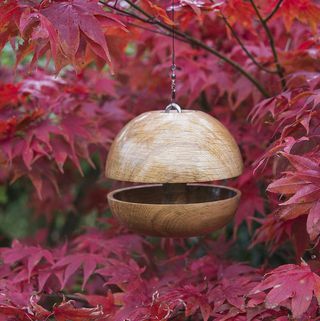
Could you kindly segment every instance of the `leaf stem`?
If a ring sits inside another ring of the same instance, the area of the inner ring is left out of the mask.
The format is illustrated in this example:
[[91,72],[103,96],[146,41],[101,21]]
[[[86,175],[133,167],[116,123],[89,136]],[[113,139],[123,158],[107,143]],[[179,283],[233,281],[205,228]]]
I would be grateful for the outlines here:
[[[190,43],[205,50],[210,53],[216,56],[226,63],[230,65],[239,72],[245,77],[266,97],[271,97],[267,91],[261,83],[249,73],[242,68],[238,63],[224,55],[215,49],[210,47],[201,41],[175,28],[175,34],[182,38],[187,40]],[[124,0],[133,8],[148,18],[147,22],[155,24],[168,31],[171,32],[171,27],[160,21],[145,11],[140,7],[131,1],[129,0]]]
[[[167,37],[171,37],[171,34],[166,32],[163,32],[157,29],[153,29],[145,27],[141,25],[136,24],[131,22],[128,22],[127,24],[133,27],[137,28],[153,33],[162,35]],[[188,41],[179,37],[176,37],[176,39],[182,42],[189,43]]]
[[284,77],[283,68],[280,64],[277,52],[275,46],[275,44],[273,36],[270,29],[267,24],[266,20],[261,16],[260,12],[254,2],[254,0],[249,0],[256,13],[257,16],[261,23],[261,24],[265,31],[268,38],[269,42],[272,52],[277,71],[278,74],[280,79],[282,88],[285,89],[286,87],[286,81]]

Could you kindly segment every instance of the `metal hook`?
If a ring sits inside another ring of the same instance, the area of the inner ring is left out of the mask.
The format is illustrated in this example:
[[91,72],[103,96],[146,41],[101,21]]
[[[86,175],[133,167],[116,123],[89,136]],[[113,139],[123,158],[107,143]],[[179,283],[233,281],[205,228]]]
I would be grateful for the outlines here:
[[170,111],[174,109],[179,113],[183,112],[182,111],[181,107],[178,104],[174,103],[170,103],[165,109],[165,113],[169,113]]

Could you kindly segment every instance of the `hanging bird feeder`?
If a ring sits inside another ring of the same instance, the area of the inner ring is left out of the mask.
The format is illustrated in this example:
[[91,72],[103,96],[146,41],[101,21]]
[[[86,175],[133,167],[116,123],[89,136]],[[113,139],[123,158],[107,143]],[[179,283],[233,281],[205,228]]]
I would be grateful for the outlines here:
[[[176,104],[170,104],[166,111],[153,111],[142,114],[127,124],[115,139],[110,150],[106,165],[106,176],[112,179],[122,181],[149,184],[121,189],[111,192],[108,196],[109,205],[114,216],[128,228],[143,234],[149,235],[173,237],[186,237],[203,235],[221,228],[230,221],[237,207],[240,197],[240,192],[234,188],[200,183],[216,180],[222,180],[238,176],[242,173],[242,161],[239,149],[234,139],[227,129],[216,119],[201,111],[189,110],[180,110]],[[171,110],[173,106],[176,111]]]
[[[175,103],[176,85],[174,42],[174,25],[173,23],[172,38],[171,93],[171,102],[164,111],[153,111],[144,113],[131,121],[125,126],[115,139],[109,152],[105,173],[108,178],[120,181],[145,184],[116,190],[108,194],[108,202],[113,215],[122,223],[130,229],[142,234],[167,237],[187,237],[204,235],[221,228],[228,223],[235,213],[241,194],[237,189],[217,185],[205,184],[204,182],[223,180],[239,176],[242,172],[243,164],[239,149],[234,139],[228,130],[217,120],[204,112],[193,110],[181,110],[180,106]],[[174,8],[172,4],[172,19],[174,22]]]

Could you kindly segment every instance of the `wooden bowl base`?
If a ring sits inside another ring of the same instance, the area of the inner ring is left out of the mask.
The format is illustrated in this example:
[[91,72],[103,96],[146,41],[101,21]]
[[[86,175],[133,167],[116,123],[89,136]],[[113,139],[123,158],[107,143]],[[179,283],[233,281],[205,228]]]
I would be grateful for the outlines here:
[[149,235],[167,237],[187,237],[204,235],[219,229],[228,223],[231,219],[236,210],[240,197],[240,192],[233,188],[221,186],[205,184],[165,184],[161,185],[147,185],[137,186],[116,190],[108,194],[108,199],[110,208],[114,216],[123,224],[132,230],[142,234]]

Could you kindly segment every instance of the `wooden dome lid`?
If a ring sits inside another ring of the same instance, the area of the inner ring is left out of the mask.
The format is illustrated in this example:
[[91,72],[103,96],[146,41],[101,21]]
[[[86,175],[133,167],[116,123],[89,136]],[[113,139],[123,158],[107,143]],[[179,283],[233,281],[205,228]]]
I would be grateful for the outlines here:
[[191,110],[184,110],[180,113],[175,112],[153,111],[144,113],[129,122],[116,137],[110,149],[106,165],[106,176],[115,180],[142,183],[169,183],[202,182],[225,179],[238,176],[242,173],[243,165],[241,155],[236,142],[228,130],[217,120],[204,112]]

